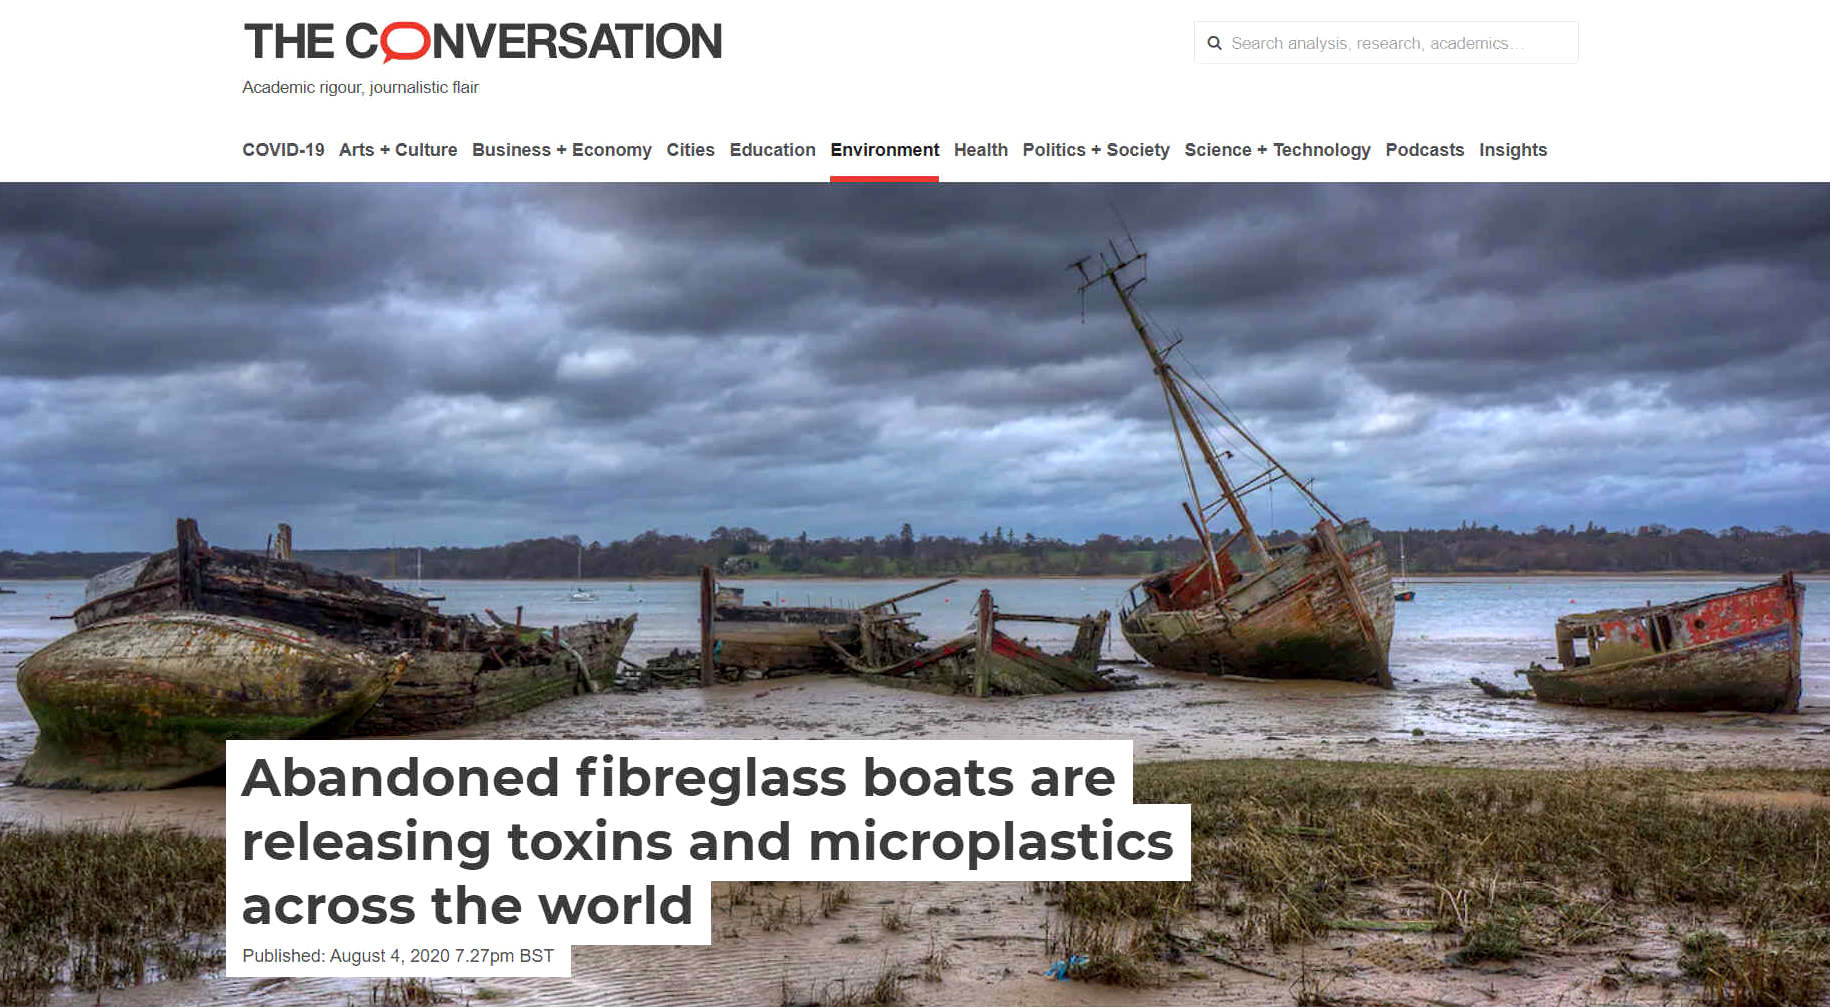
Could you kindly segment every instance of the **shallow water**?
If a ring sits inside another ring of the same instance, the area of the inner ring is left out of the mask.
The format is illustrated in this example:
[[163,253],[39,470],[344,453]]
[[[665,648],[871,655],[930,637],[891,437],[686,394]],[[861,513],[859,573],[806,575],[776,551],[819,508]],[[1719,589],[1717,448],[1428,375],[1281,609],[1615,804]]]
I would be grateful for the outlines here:
[[[1451,686],[1465,690],[1471,674],[1510,686],[1514,669],[1552,657],[1551,624],[1562,613],[1692,597],[1754,582],[1738,578],[1546,577],[1457,579],[1413,577],[1417,600],[1399,604],[1391,651],[1392,672],[1400,693]],[[571,583],[544,581],[433,581],[426,587],[448,597],[438,605],[447,612],[482,612],[486,607],[511,620],[518,604],[528,625],[552,625],[637,611],[640,620],[626,655],[635,661],[698,645],[696,580],[591,582],[597,602],[570,602]],[[968,631],[979,590],[989,589],[1003,611],[1077,616],[1120,606],[1132,581],[1126,578],[967,579],[904,603],[919,628],[938,642]],[[13,582],[18,594],[0,596],[0,768],[15,764],[29,751],[35,729],[14,685],[14,667],[28,654],[71,629],[69,623],[49,619],[69,612],[82,600],[80,581]],[[767,580],[741,580],[748,603],[862,606],[922,586],[928,581],[811,579]],[[1830,578],[1805,578],[1804,702],[1808,713],[1830,708]],[[1072,639],[1072,628],[1054,624],[1032,624],[1017,632],[1052,648],[1064,648]],[[1510,720],[1462,725],[1470,734],[1517,735],[1522,725]],[[1519,708],[1523,726],[1566,713],[1538,704]],[[1128,659],[1135,656],[1115,628],[1105,644],[1108,659]]]

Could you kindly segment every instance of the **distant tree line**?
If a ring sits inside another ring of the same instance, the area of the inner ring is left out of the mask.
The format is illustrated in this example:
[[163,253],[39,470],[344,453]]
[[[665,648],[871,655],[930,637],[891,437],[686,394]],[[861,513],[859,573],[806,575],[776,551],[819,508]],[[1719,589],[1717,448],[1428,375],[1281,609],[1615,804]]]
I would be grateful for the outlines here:
[[[426,579],[606,579],[693,575],[705,564],[726,575],[878,577],[1092,575],[1143,575],[1189,563],[1200,554],[1193,536],[1101,536],[1076,542],[998,527],[974,537],[916,535],[907,523],[885,537],[773,537],[753,528],[720,526],[703,538],[648,531],[628,540],[583,542],[579,536],[550,537],[479,548],[429,547],[420,554]],[[1614,572],[1685,571],[1743,573],[1830,571],[1830,532],[1733,528],[1713,532],[1653,525],[1626,532],[1593,525],[1518,532],[1466,523],[1458,528],[1380,532],[1395,571],[1402,547],[1411,574],[1514,573],[1533,571]],[[85,577],[140,557],[139,553],[0,552],[0,579]],[[388,580],[408,580],[414,576],[415,547],[301,551],[299,557],[315,564]],[[1266,538],[1288,541],[1301,533],[1283,530]]]

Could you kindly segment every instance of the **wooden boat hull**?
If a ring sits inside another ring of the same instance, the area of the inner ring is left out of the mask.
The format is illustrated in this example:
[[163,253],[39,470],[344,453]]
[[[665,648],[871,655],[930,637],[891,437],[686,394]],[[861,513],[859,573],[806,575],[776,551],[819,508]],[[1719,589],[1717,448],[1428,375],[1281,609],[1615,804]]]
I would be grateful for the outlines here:
[[1223,601],[1181,610],[1159,611],[1148,603],[1123,615],[1119,627],[1133,650],[1155,666],[1181,671],[1284,679],[1337,679],[1391,688],[1388,659],[1395,609],[1390,574],[1382,545],[1357,521],[1346,528],[1341,551],[1369,625],[1362,624],[1334,560],[1325,547],[1279,557],[1271,568],[1236,585]]
[[[1068,655],[1052,655],[997,630],[992,636],[985,670],[986,696],[1022,696],[1111,690],[1115,687],[1101,675],[1095,661],[1078,660]],[[868,682],[954,695],[975,695],[978,674],[977,635],[965,635],[892,667],[864,672],[859,678]]]
[[[1098,661],[1109,623],[1109,612],[1077,618],[997,612],[989,590],[981,590],[977,608],[979,625],[976,631],[933,648],[918,649],[904,658],[878,666],[833,641],[833,652],[864,681],[947,694],[987,696],[1015,696],[1110,690],[1116,687],[1101,674]],[[1049,654],[996,628],[998,622],[1045,622],[1076,626],[1075,642],[1066,653]]]
[[[507,666],[494,662],[486,651],[427,651],[411,654],[398,678],[350,731],[353,736],[395,736],[450,729],[500,719],[577,693],[597,691],[611,686],[637,618],[633,615],[618,619],[595,621],[559,628],[559,638],[567,647],[547,661]],[[532,637],[551,632],[529,628],[523,633]]]
[[421,598],[388,589],[379,582],[286,559],[210,546],[201,537],[193,520],[183,519],[177,523],[178,547],[93,577],[86,589],[86,600],[71,614],[77,629],[120,616],[175,611],[202,611],[270,620],[344,641],[385,634],[439,620],[438,611]]
[[[1524,671],[1539,701],[1653,711],[1737,710],[1764,713],[1796,712],[1802,692],[1800,587],[1790,573],[1775,582],[1663,605],[1567,615],[1558,620],[1556,635],[1561,669],[1534,666]],[[1579,655],[1576,644],[1583,644],[1588,653]]]
[[1792,712],[1797,710],[1799,686],[1796,670],[1798,659],[1789,628],[1781,628],[1746,637],[1616,664],[1567,670],[1533,669],[1525,672],[1537,699],[1553,703],[1651,711],[1686,711],[1731,710],[1764,713]]
[[272,621],[210,613],[174,612],[135,615],[97,622],[36,652],[18,667],[18,689],[39,726],[38,741],[19,778],[23,784],[115,790],[168,787],[222,766],[227,738],[273,739],[338,736],[366,712],[401,673],[404,661]]
[[843,643],[854,648],[858,642],[859,610],[815,607],[721,606],[715,607],[712,628],[715,663],[719,668],[765,672],[802,671],[842,671],[844,667],[827,642],[831,633]]

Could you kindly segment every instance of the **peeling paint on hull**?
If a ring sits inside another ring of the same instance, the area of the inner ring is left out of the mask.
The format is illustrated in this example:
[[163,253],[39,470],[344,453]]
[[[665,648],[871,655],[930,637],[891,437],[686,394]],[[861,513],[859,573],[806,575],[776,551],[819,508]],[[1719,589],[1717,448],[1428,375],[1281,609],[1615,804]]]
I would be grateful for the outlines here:
[[1802,692],[1801,643],[1801,587],[1790,572],[1775,582],[1667,604],[1566,615],[1558,620],[1555,631],[1560,669],[1534,665],[1524,671],[1539,700],[1556,703],[1660,711],[1738,710],[1765,713],[1796,713]]
[[1152,665],[1182,671],[1270,678],[1319,678],[1359,682],[1390,688],[1388,657],[1395,613],[1390,574],[1384,550],[1361,521],[1342,529],[1348,566],[1375,633],[1376,642],[1368,639],[1328,558],[1319,550],[1281,555],[1271,569],[1235,586],[1223,603],[1210,603],[1186,609],[1160,612],[1148,603],[1123,615],[1119,627],[1132,648]]
[[19,665],[17,687],[40,728],[37,744],[20,775],[20,782],[38,786],[126,789],[167,787],[221,766],[226,738],[276,739],[339,734],[370,708],[401,672],[404,662],[272,621],[208,613],[178,612],[129,616],[97,622],[38,651]]
[[1528,669],[1526,676],[1539,700],[1565,704],[1654,711],[1736,710],[1763,713],[1795,713],[1798,701],[1793,672],[1797,659],[1788,629],[1783,628],[1748,637],[1611,665],[1570,670]]

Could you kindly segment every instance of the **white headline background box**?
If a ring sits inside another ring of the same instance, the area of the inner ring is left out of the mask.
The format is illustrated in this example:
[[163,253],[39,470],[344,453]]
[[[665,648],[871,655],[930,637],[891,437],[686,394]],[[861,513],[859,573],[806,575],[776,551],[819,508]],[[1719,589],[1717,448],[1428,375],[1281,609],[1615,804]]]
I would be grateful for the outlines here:
[[[227,973],[231,976],[565,976],[573,944],[709,944],[712,881],[955,881],[1186,880],[1189,876],[1189,806],[1133,803],[1131,741],[878,741],[338,740],[229,743],[226,773]],[[782,839],[773,856],[696,858],[693,833],[704,830],[721,843],[727,830]],[[982,794],[867,794],[870,782],[959,780],[976,762]],[[1070,797],[1037,797],[1032,787],[1045,771],[1072,767],[1109,774],[1108,794],[1090,794],[1083,775]],[[322,783],[334,769],[347,785],[352,767],[377,767],[385,794],[367,779],[362,796],[326,795]],[[675,768],[665,794],[625,794],[625,782],[654,781],[662,768]],[[803,796],[768,795],[769,768],[781,768]],[[524,779],[553,794],[502,794],[498,782]],[[459,767],[477,768],[468,796],[448,791]],[[455,916],[457,887],[483,899],[459,920]],[[593,911],[554,921],[548,911],[561,901]],[[494,916],[495,901],[507,896],[519,906],[513,922]],[[678,769],[694,768],[702,782],[681,791]],[[996,767],[1006,768],[1007,793],[994,795]],[[421,794],[394,793],[410,780]]]

